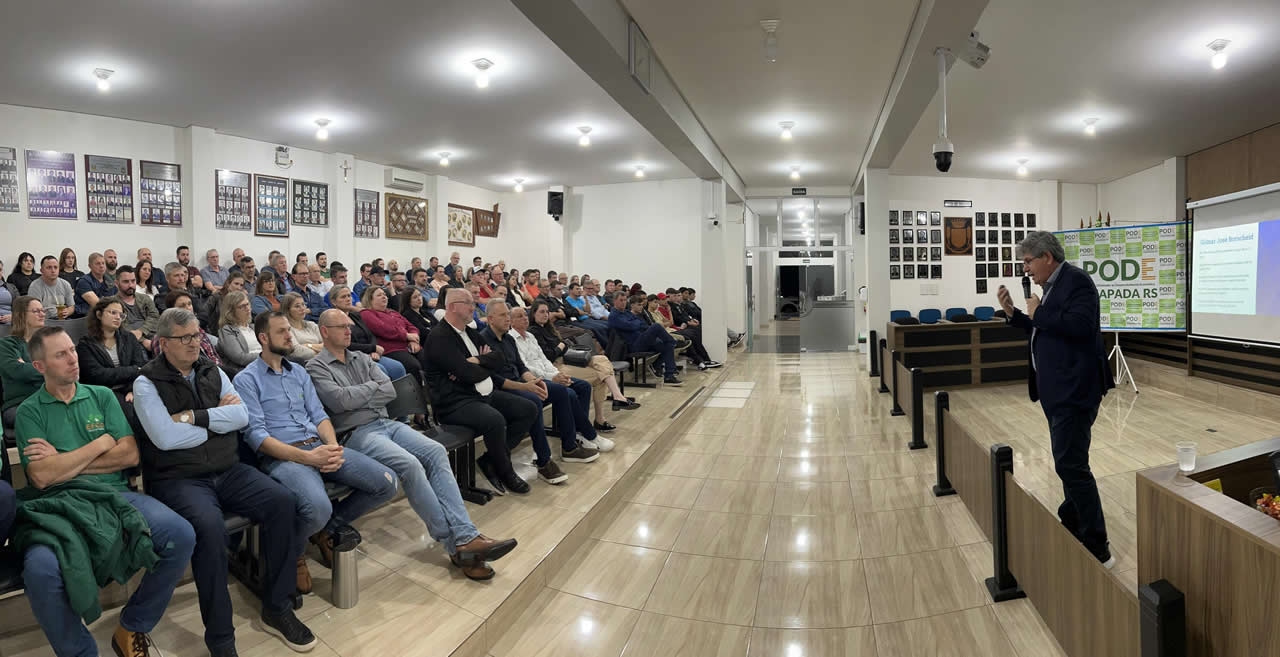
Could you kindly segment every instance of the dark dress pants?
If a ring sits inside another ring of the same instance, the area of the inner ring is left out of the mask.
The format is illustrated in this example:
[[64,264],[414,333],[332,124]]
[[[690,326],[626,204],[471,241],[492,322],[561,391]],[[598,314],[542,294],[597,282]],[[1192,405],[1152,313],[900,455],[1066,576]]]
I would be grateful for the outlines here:
[[496,390],[487,398],[476,397],[438,416],[440,423],[467,427],[483,437],[488,456],[500,476],[516,476],[511,465],[509,451],[517,445],[529,431],[535,419],[540,422],[541,411],[539,405],[506,391]]
[[227,586],[228,562],[224,512],[234,513],[248,518],[258,524],[265,561],[263,608],[270,613],[279,613],[291,607],[291,599],[296,587],[294,520],[295,499],[292,492],[269,476],[246,464],[237,463],[224,472],[188,478],[150,481],[147,492],[189,522],[195,531],[196,542],[191,561],[205,633],[206,646],[213,652],[234,643],[233,610]]
[[665,376],[674,377],[677,371],[674,356],[675,340],[664,327],[659,324],[650,324],[646,330],[639,335],[631,345],[631,352],[659,352],[661,361],[664,366]]
[[1102,506],[1096,482],[1088,463],[1092,426],[1098,413],[1097,406],[1090,409],[1063,409],[1048,416],[1052,451],[1056,472],[1062,482],[1065,499],[1058,511],[1060,520],[1092,553],[1102,554],[1107,546],[1107,536]]

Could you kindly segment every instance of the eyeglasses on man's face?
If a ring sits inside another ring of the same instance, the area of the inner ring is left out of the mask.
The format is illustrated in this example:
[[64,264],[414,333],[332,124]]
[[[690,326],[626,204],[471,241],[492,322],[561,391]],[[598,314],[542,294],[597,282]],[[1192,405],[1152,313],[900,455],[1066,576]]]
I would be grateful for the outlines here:
[[185,346],[190,346],[194,344],[198,344],[200,339],[200,335],[198,332],[184,335],[176,335],[168,337],[167,340],[180,343]]

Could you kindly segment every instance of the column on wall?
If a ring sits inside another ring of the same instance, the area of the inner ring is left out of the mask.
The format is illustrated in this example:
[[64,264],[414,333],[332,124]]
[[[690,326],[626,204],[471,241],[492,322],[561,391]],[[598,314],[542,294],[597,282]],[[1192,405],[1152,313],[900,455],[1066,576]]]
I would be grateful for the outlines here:
[[[356,159],[352,154],[333,153],[324,155],[326,173],[325,180],[329,185],[329,215],[330,227],[324,231],[323,248],[330,262],[339,261],[348,264],[353,261],[354,223],[354,191],[356,187]],[[343,164],[351,168],[344,175]],[[310,261],[314,262],[314,253]]]
[[[704,310],[702,322],[703,343],[711,359],[723,361],[727,357],[726,332],[727,303],[729,296],[726,292],[725,267],[725,232],[723,228],[726,216],[725,185],[723,180],[701,181],[703,204],[703,210],[698,220],[698,233],[701,244],[701,282],[698,294],[704,301],[699,304]],[[714,215],[721,220],[721,226],[713,226],[706,219]]]
[[[192,264],[198,268],[204,267],[204,252],[216,243],[214,210],[216,203],[216,190],[213,171],[217,167],[215,161],[214,129],[197,126],[189,126],[180,133],[179,153],[183,182],[183,215],[185,219],[180,233],[182,240],[192,248]],[[223,267],[230,267],[231,253],[221,253]],[[121,264],[130,263],[131,254],[119,253]],[[157,260],[167,262],[161,254],[152,254]]]

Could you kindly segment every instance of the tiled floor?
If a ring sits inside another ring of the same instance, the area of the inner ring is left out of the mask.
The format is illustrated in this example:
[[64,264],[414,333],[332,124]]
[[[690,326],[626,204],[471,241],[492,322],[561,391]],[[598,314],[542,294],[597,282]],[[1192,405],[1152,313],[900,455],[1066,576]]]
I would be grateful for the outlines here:
[[[684,389],[635,390],[645,407],[616,414],[618,450],[592,465],[565,465],[573,478],[564,488],[535,484],[532,496],[503,498],[470,511],[489,535],[518,536],[522,546],[499,564],[498,578],[483,585],[458,578],[403,499],[362,519],[361,604],[347,611],[327,605],[328,572],[316,565],[318,596],[309,597],[301,615],[323,640],[315,655],[446,655],[481,624],[657,439],[662,441],[629,493],[574,551],[556,551],[555,561],[562,564],[502,628],[489,627],[480,648],[470,643],[457,653],[466,657],[587,656],[794,657],[1054,656],[1063,654],[1028,599],[992,605],[981,580],[991,571],[991,547],[958,497],[936,498],[929,492],[935,476],[933,450],[907,451],[909,421],[888,416],[888,396],[879,394],[854,354],[738,354],[723,371],[690,375]],[[1093,461],[1105,505],[1119,577],[1136,591],[1134,471],[1173,460],[1172,442],[1192,437],[1206,453],[1280,434],[1280,423],[1235,415],[1229,427],[1218,408],[1153,388],[1137,396],[1117,390],[1107,397],[1094,430]],[[1015,476],[1044,503],[1056,507],[1059,495],[1040,409],[1026,400],[1023,386],[952,392],[951,409],[966,426],[981,426],[983,439],[1015,446]],[[168,655],[203,655],[194,586],[182,586],[155,636]],[[293,654],[249,624],[257,606],[239,585],[234,585],[240,651],[247,656]],[[0,640],[0,655],[47,655],[47,645],[37,631]],[[711,383],[668,433],[670,415],[702,383]],[[100,639],[110,633],[117,611],[93,626]]]

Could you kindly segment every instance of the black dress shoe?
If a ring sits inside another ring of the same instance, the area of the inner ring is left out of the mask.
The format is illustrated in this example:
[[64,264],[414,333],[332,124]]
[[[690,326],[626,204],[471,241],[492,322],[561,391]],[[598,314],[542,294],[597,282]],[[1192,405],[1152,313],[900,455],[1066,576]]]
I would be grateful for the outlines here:
[[[635,403],[635,397],[625,397],[625,401],[628,403]],[[615,403],[622,403],[615,398],[610,394],[607,399]]]
[[633,401],[629,402],[621,402],[615,401],[611,403],[613,411],[624,410],[633,410],[638,408],[642,405]]
[[492,487],[494,492],[498,495],[506,495],[506,488],[502,479],[498,474],[488,454],[484,454],[476,459],[475,464],[482,474]]
[[606,433],[614,431],[617,427],[606,421],[604,422],[597,422],[593,423],[593,426],[596,431]]
[[513,472],[510,476],[504,477],[503,480],[506,490],[521,495],[529,493],[531,489],[528,483]]

